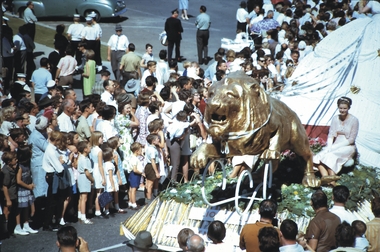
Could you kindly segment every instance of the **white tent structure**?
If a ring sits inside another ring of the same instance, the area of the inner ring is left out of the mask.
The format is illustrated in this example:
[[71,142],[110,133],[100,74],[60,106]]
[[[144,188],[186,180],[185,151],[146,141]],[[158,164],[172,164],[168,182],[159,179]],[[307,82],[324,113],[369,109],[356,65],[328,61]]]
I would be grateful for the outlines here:
[[380,167],[380,121],[380,95],[380,15],[375,15],[371,18],[367,17],[353,21],[331,33],[316,46],[315,50],[304,58],[290,79],[288,86],[277,98],[284,102],[297,113],[303,124],[310,126],[315,132],[319,128],[329,126],[334,115],[338,114],[336,100],[342,96],[350,97],[353,101],[350,112],[359,119],[359,131],[356,143],[358,150],[360,163],[369,166]]

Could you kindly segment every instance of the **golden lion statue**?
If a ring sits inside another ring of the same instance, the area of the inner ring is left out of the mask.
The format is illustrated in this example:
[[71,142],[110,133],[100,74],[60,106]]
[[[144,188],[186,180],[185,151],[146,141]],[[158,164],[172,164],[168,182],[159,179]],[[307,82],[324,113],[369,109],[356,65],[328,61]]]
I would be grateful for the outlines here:
[[229,157],[247,155],[260,155],[260,159],[273,160],[273,172],[277,169],[280,157],[280,153],[286,149],[290,149],[303,158],[307,163],[302,185],[312,187],[319,187],[320,181],[314,176],[312,157],[308,139],[306,132],[297,115],[286,105],[282,102],[269,96],[260,86],[258,82],[241,71],[229,74],[231,75],[212,85],[209,90],[209,97],[205,115],[205,120],[209,126],[208,132],[213,137],[213,144],[204,143],[195,151],[191,157],[191,166],[195,168],[202,168],[206,166],[209,158]]

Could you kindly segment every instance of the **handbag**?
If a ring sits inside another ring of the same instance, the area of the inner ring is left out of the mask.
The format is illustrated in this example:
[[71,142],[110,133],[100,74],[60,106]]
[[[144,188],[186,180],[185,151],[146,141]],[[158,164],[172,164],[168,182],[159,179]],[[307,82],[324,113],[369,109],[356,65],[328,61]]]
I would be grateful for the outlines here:
[[99,195],[98,200],[100,207],[103,208],[108,204],[113,201],[113,195],[112,197],[111,193],[107,192],[104,192]]
[[167,36],[166,31],[163,31],[163,32],[159,34],[159,38],[160,42],[163,46],[167,46],[168,44]]

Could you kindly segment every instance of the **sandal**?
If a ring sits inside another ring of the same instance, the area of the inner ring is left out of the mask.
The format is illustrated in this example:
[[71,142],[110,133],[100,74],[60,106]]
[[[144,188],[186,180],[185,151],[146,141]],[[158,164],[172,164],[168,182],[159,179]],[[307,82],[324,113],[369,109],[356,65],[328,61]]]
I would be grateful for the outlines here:
[[93,224],[93,222],[88,219],[86,219],[81,221],[83,222],[81,223],[86,224]]

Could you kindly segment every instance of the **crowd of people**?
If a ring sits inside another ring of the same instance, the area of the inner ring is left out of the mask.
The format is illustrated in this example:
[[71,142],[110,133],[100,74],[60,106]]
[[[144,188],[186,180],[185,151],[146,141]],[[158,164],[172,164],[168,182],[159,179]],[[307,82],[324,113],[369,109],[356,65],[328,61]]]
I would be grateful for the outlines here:
[[[75,216],[82,224],[93,224],[93,218],[108,218],[111,208],[120,213],[125,213],[125,209],[120,208],[119,193],[128,190],[128,207],[135,210],[139,207],[136,198],[136,190],[144,190],[147,204],[158,195],[161,184],[167,179],[172,184],[189,181],[194,171],[190,171],[189,158],[200,143],[212,141],[207,133],[207,123],[203,120],[210,86],[232,72],[241,70],[259,81],[262,87],[269,92],[282,89],[283,85],[299,63],[325,36],[346,23],[362,16],[361,12],[369,11],[371,6],[363,7],[362,1],[353,7],[346,1],[316,1],[306,3],[300,2],[277,5],[255,1],[241,2],[237,15],[239,34],[247,29],[255,42],[255,51],[245,47],[241,52],[219,48],[214,55],[215,62],[209,65],[207,51],[210,22],[206,7],[202,5],[196,23],[199,38],[198,51],[198,62],[185,61],[179,53],[180,29],[179,10],[174,10],[165,27],[172,29],[171,24],[179,29],[179,38],[170,38],[168,33],[169,49],[159,51],[159,60],[154,57],[152,44],[146,44],[146,53],[141,57],[135,53],[135,47],[122,32],[122,26],[117,24],[108,44],[108,58],[111,62],[113,79],[110,72],[101,67],[100,48],[101,28],[93,14],[86,18],[86,26],[80,24],[80,18],[77,14],[65,37],[63,25],[57,26],[54,51],[40,60],[40,68],[36,69],[32,58],[28,57],[32,53],[36,18],[33,13],[33,2],[28,2],[25,18],[25,24],[15,36],[3,16],[2,24],[3,65],[7,70],[3,80],[2,95],[7,95],[1,102],[1,129],[0,142],[3,194],[2,205],[8,232],[23,235],[37,232],[37,228],[53,231],[58,229],[58,225],[65,225],[66,210],[70,204],[77,209]],[[349,147],[347,158],[353,155],[358,123],[348,112],[352,102],[346,97],[337,102],[342,111],[330,135],[332,148]],[[330,157],[317,157],[314,162],[328,182],[335,181],[342,163],[329,165]],[[249,250],[249,243],[254,242],[257,248],[261,239],[265,239],[275,232],[263,228],[262,234],[250,239],[244,239],[246,231],[242,230],[240,247]],[[308,239],[307,246],[317,251],[321,241],[316,225],[304,235]],[[83,86],[83,100],[79,102],[72,86],[75,73],[80,73]],[[341,223],[334,216],[330,216],[336,225],[330,231],[328,249],[335,247],[335,228]],[[278,24],[275,28],[257,30],[258,23],[274,18]],[[101,207],[101,202],[105,192],[112,196],[113,200]],[[211,236],[211,240],[217,245],[223,238]],[[315,209],[327,207],[327,201],[321,205],[316,201]],[[178,62],[183,62],[184,72],[178,71]],[[265,224],[271,225],[271,218],[266,219],[261,210]],[[174,45],[178,46],[175,57],[171,56]],[[96,83],[95,76],[99,71],[102,79]],[[342,232],[348,232],[345,224],[340,225]],[[339,122],[346,121],[345,128],[339,128]],[[33,229],[28,223],[33,218]],[[184,10],[183,19],[187,19],[187,14]],[[202,64],[209,66],[203,70]]]

